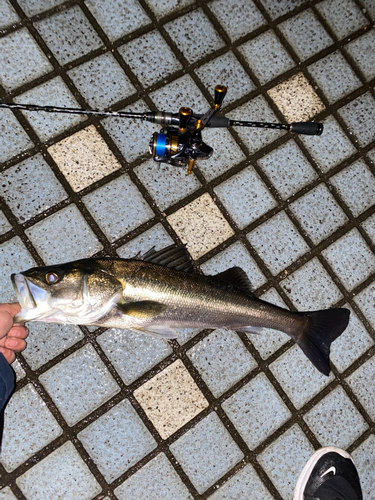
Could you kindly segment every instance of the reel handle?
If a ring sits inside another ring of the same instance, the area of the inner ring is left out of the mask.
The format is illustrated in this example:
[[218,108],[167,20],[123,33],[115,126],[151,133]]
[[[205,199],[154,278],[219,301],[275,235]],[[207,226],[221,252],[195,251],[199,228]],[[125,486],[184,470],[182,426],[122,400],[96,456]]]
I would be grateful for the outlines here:
[[216,85],[215,89],[214,98],[214,106],[215,110],[218,110],[221,106],[227,92],[227,88],[223,85]]
[[179,111],[179,132],[184,133],[187,129],[190,120],[192,116],[192,111],[190,108],[186,107],[181,107]]

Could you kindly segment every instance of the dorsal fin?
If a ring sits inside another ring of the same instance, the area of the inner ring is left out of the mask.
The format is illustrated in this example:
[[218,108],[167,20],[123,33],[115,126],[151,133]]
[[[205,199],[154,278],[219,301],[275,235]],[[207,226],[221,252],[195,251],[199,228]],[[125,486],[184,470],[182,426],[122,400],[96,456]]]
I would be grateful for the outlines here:
[[223,288],[232,290],[236,289],[240,291],[246,295],[254,297],[253,288],[249,279],[246,273],[242,268],[238,267],[233,267],[223,272],[211,277],[213,280]]
[[192,272],[193,268],[191,258],[188,252],[187,253],[186,245],[178,246],[175,243],[161,250],[156,251],[154,247],[142,255],[138,254],[135,258],[139,260],[156,264],[168,267],[180,271],[188,272]]

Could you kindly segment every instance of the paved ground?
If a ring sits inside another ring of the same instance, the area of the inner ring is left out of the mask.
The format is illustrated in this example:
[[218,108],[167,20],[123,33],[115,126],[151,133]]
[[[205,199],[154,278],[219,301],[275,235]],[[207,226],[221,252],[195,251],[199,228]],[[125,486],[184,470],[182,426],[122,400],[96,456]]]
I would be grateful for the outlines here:
[[310,454],[321,445],[337,445],[352,452],[358,466],[366,499],[375,498],[375,355],[375,55],[375,0],[221,0],[207,1],[107,0],[0,0],[0,97],[9,102],[138,111],[159,109],[175,112],[183,105],[205,113],[216,84],[228,85],[223,113],[235,119],[289,122],[312,119],[325,123],[322,137],[297,136],[282,131],[242,128],[204,131],[204,139],[216,149],[211,159],[199,162],[189,178],[184,169],[157,165],[147,157],[149,137],[158,127],[143,122],[0,110],[1,211],[0,216],[1,302],[14,299],[9,274],[36,265],[51,264],[97,255],[129,257],[155,246],[184,242],[203,272],[213,274],[235,265],[245,268],[259,296],[292,309],[311,310],[343,305],[352,311],[349,329],[333,344],[331,377],[320,375],[287,336],[270,331],[261,337],[226,331],[182,331],[177,341],[167,342],[134,332],[31,323],[28,346],[13,365],[18,375],[17,389],[8,406],[0,468],[0,499],[55,500],[124,499],[291,499],[297,477]]

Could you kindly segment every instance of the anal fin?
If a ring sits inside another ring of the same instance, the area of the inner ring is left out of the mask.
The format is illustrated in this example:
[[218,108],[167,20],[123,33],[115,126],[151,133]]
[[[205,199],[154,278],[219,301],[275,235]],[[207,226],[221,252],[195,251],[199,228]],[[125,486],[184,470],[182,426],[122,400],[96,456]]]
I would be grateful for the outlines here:
[[160,325],[155,325],[153,326],[138,328],[133,328],[133,330],[148,334],[153,336],[157,338],[170,339],[179,337],[175,329]]

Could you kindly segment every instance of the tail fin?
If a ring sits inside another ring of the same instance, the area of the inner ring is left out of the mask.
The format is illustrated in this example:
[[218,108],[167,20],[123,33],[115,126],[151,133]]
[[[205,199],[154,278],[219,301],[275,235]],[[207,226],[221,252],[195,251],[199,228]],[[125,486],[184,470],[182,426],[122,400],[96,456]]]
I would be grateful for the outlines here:
[[297,342],[300,347],[306,355],[318,370],[325,375],[328,376],[330,372],[330,363],[329,359],[331,343],[341,335],[348,325],[350,312],[348,309],[342,308],[331,309],[313,312],[302,313],[309,317],[311,321],[310,328]]

